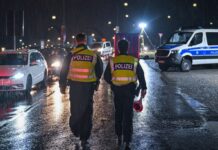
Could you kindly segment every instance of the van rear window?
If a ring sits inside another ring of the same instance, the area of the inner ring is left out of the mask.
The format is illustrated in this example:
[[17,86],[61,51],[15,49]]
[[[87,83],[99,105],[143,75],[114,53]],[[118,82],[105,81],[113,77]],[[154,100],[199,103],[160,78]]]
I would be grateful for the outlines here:
[[208,45],[218,45],[218,32],[216,33],[215,33],[210,32],[206,33]]

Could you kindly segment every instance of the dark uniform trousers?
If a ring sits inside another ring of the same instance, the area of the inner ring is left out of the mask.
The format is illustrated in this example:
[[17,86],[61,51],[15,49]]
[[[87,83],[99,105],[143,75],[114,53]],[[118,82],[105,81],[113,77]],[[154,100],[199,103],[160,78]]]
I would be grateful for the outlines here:
[[70,109],[71,115],[69,121],[69,123],[71,130],[74,134],[74,135],[79,136],[81,140],[86,140],[90,137],[92,126],[93,105],[94,83],[87,83],[83,82],[69,81],[70,89]]
[[133,120],[133,103],[135,94],[135,90],[136,86],[135,83],[130,83],[130,84],[123,86],[118,86],[112,85],[112,90],[114,94],[115,113],[115,131],[117,135],[118,136],[124,135],[123,136],[124,142],[131,142],[132,137],[133,125],[132,118]]

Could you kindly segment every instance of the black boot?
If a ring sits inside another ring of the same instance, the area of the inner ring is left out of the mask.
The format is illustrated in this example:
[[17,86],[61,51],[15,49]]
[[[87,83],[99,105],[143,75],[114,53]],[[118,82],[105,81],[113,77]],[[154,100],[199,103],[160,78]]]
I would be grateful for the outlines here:
[[131,150],[129,144],[129,142],[126,142],[125,150]]
[[81,144],[82,150],[90,150],[90,148],[89,144],[87,140],[81,140]]
[[122,136],[118,136],[118,146],[120,147],[122,144]]

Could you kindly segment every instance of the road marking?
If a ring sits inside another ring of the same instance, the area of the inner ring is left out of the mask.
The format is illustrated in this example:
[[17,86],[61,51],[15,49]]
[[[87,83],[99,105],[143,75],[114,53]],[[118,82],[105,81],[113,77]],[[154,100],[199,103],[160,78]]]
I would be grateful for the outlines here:
[[186,94],[180,91],[182,90],[179,88],[177,90],[177,94],[181,95],[183,98],[188,104],[191,108],[199,114],[200,114],[200,116],[204,122],[206,122],[209,120],[207,119],[211,117],[209,116],[214,116],[214,114],[218,115],[215,111],[213,111],[208,107],[202,103],[199,102],[199,100],[197,100]]

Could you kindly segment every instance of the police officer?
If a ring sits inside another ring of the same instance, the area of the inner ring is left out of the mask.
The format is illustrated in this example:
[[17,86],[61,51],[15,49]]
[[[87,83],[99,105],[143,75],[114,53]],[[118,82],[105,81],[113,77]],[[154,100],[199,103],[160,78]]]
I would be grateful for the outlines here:
[[103,70],[103,64],[100,57],[93,51],[88,49],[87,44],[86,46],[87,40],[87,36],[83,33],[81,33],[76,36],[77,47],[70,52],[66,57],[63,63],[60,75],[59,83],[61,92],[64,95],[66,86],[68,83],[70,87],[70,109],[71,115],[69,120],[69,124],[72,131],[76,137],[80,137],[81,142],[81,146],[85,149],[89,147],[87,139],[88,140],[90,136],[92,127],[93,103],[93,97],[94,91],[99,83]]
[[143,97],[146,93],[146,84],[144,76],[144,73],[139,63],[137,58],[134,57],[127,54],[128,46],[128,41],[124,40],[120,40],[118,43],[119,55],[113,58],[111,58],[107,66],[104,74],[104,78],[111,86],[111,88],[114,94],[115,114],[115,131],[118,137],[118,143],[119,147],[122,143],[122,139],[124,143],[125,141],[125,148],[126,150],[130,149],[129,145],[131,141],[132,136],[133,124],[132,126],[133,112],[133,102],[135,94],[136,89],[136,85],[137,79],[139,80],[141,91]]

